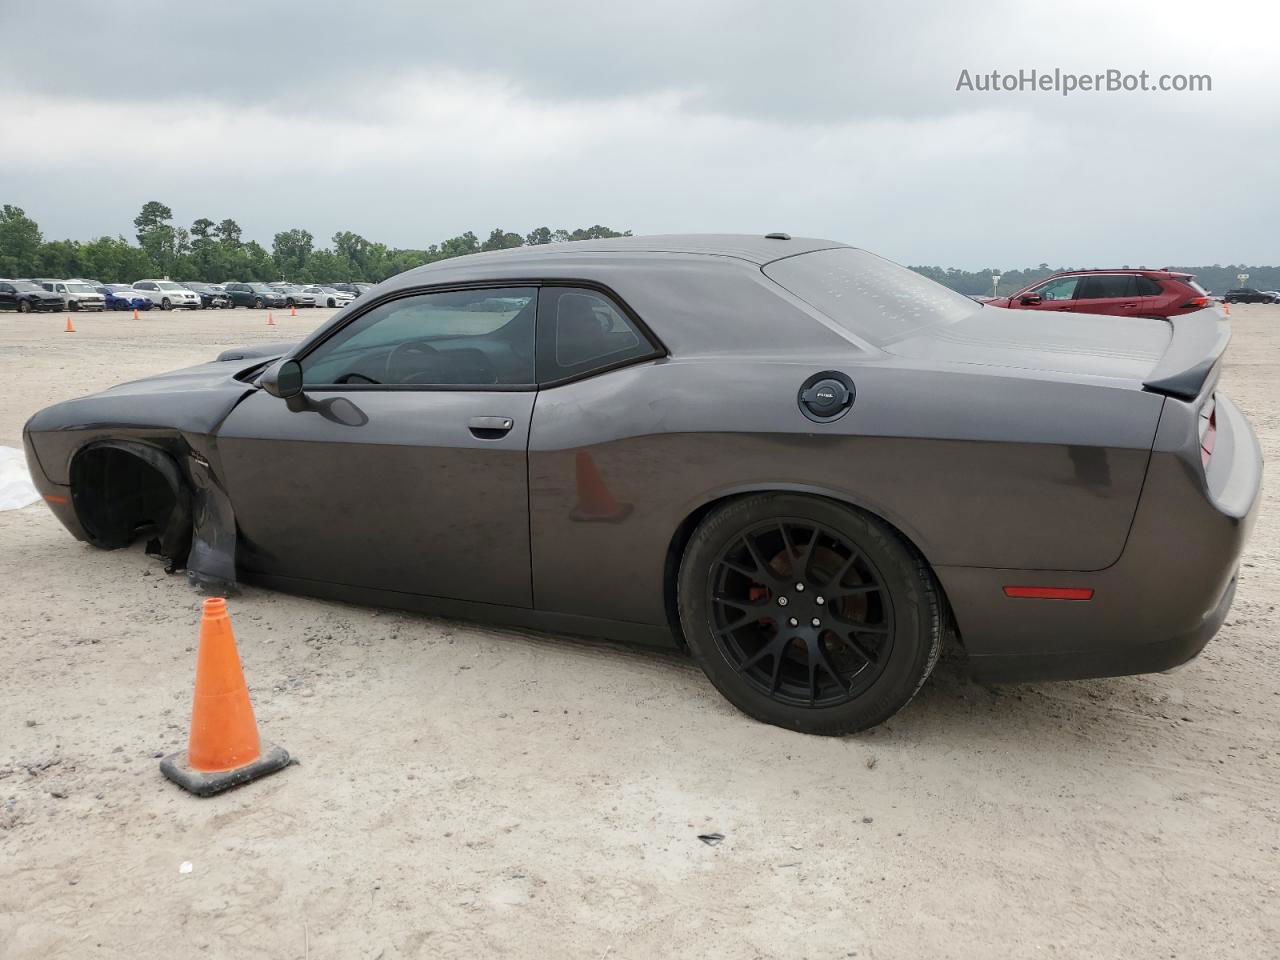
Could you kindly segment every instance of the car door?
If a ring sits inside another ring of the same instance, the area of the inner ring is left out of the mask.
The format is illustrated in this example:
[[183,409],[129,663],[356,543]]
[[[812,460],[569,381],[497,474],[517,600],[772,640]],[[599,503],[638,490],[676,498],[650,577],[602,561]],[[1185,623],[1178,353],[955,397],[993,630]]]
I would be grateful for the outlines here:
[[17,310],[17,298],[15,289],[12,284],[4,283],[0,283],[0,310]]
[[1116,315],[1141,315],[1143,298],[1138,292],[1134,276],[1130,274],[1092,274],[1082,277],[1077,296],[1076,310],[1084,313]]
[[289,578],[520,607],[531,605],[528,509],[527,443],[534,398],[535,287],[421,292],[382,301],[360,312],[299,356],[304,378],[303,396],[287,402],[259,390],[238,404],[217,432],[220,463],[240,533],[239,562],[244,569]]

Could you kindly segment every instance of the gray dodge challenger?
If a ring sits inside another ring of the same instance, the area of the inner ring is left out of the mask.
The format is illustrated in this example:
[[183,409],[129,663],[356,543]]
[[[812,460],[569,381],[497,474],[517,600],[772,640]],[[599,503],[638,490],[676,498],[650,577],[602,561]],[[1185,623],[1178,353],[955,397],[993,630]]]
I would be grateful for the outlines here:
[[140,539],[206,590],[225,591],[241,580],[293,592],[569,633],[686,647],[724,697],[756,719],[803,731],[834,735],[878,725],[906,705],[930,674],[945,636],[958,638],[976,675],[991,680],[1078,678],[1165,670],[1194,658],[1219,628],[1233,600],[1239,556],[1254,521],[1261,475],[1260,449],[1248,422],[1216,385],[1230,327],[1216,308],[1166,320],[1014,311],[984,306],[875,255],[837,242],[770,236],[667,236],[555,244],[463,257],[413,269],[377,286],[300,343],[230,349],[211,362],[48,407],[30,419],[23,435],[35,484],[74,537],[110,550]]

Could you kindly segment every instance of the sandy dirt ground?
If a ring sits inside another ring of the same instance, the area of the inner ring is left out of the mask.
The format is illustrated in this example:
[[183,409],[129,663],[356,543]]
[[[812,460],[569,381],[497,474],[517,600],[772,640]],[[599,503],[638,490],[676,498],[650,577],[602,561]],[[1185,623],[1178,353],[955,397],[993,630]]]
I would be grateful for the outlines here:
[[[1280,549],[1280,306],[1239,307],[1224,386],[1254,422],[1269,459],[1265,499],[1228,624],[1197,661],[1169,675],[987,689],[970,680],[960,657],[946,659],[909,709],[877,731],[840,740],[808,737],[752,722],[720,698],[689,661],[679,656],[246,590],[230,606],[263,735],[293,750],[301,765],[214,800],[189,797],[160,777],[158,757],[185,744],[200,598],[137,547],[108,554],[75,542],[41,505],[0,514],[0,957],[296,957],[300,958],[509,957],[938,958],[950,957],[1253,958],[1280,956],[1280,641],[1276,634]],[[18,446],[23,420],[42,405],[136,377],[201,361],[227,346],[306,333],[329,312],[276,319],[239,309],[233,314],[77,317],[78,334],[62,333],[63,317],[0,316],[0,444]],[[714,847],[697,840],[712,831],[726,838]]]

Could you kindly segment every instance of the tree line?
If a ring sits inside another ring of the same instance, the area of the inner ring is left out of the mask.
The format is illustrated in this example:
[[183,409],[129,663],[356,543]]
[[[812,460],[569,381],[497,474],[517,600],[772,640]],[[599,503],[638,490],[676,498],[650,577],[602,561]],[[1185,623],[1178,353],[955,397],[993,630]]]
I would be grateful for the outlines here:
[[171,208],[156,200],[145,203],[134,221],[136,244],[121,236],[104,236],[85,242],[70,240],[46,241],[37,223],[19,207],[5,203],[0,209],[0,278],[77,277],[128,283],[145,278],[166,277],[186,281],[253,281],[376,282],[425,263],[473,253],[524,246],[631,235],[600,225],[570,230],[539,227],[524,235],[495,227],[483,241],[471,230],[423,249],[392,248],[347,230],[334,234],[329,247],[318,247],[311,232],[297,227],[275,234],[270,251],[255,241],[243,239],[241,228],[234,219],[197,219],[188,227],[174,226]]
[[[141,278],[162,277],[191,281],[220,282],[233,279],[247,281],[377,282],[421,264],[477,252],[525,246],[632,235],[599,225],[571,230],[538,227],[524,235],[494,227],[483,241],[471,230],[423,249],[392,248],[349,231],[335,233],[328,247],[317,247],[312,233],[298,227],[275,234],[270,251],[255,241],[245,241],[236,220],[199,218],[188,227],[174,226],[171,208],[155,200],[145,203],[134,221],[136,244],[123,236],[101,237],[85,242],[73,240],[46,241],[37,223],[19,207],[5,203],[0,209],[0,277],[84,277],[110,282],[132,282]],[[910,268],[959,292],[971,295],[991,295],[993,274],[999,274],[998,295],[1006,295],[1064,268],[1042,263],[1035,267],[1005,270],[995,268],[973,271],[922,265]],[[1202,286],[1218,294],[1238,285],[1237,274],[1249,274],[1247,285],[1261,289],[1280,289],[1280,266],[1220,265],[1172,268],[1196,274]]]

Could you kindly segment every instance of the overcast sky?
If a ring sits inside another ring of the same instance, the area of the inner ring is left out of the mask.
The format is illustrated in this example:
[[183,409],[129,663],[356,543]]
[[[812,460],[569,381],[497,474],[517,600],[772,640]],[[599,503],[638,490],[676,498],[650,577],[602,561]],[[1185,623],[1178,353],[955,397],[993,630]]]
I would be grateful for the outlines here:
[[[497,0],[443,6],[427,0],[216,3],[0,0],[6,52],[0,59],[0,201],[23,206],[51,239],[133,233],[132,218],[147,199],[168,203],[179,223],[231,217],[266,247],[277,230],[303,226],[322,243],[341,228],[396,246],[420,247],[461,232],[604,224],[640,233],[786,231],[847,241],[904,262],[962,266],[1280,263],[1280,11],[1260,2],[898,2],[520,2]],[[1030,69],[1211,74],[1211,93],[958,93],[960,75]]]

